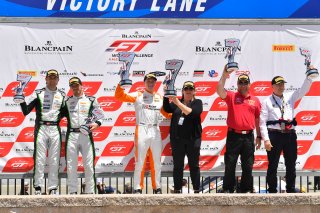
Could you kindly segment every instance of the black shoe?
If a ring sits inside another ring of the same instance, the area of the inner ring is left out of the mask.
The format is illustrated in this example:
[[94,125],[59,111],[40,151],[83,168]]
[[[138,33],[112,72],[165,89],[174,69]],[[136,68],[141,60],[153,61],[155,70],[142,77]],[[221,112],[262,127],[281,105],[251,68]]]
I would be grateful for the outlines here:
[[134,194],[142,194],[142,190],[140,189],[136,189],[138,190],[134,190]]
[[181,194],[183,192],[180,190],[174,190],[174,194]]
[[153,194],[162,194],[162,192],[161,188],[157,188],[159,189],[153,190]]
[[77,192],[71,192],[70,195],[77,195]]
[[50,189],[49,191],[49,195],[58,195],[57,189],[55,187],[54,189]]
[[222,193],[234,193],[234,191],[226,189],[224,189],[223,188]]
[[194,190],[195,195],[196,194],[200,193],[200,190]]

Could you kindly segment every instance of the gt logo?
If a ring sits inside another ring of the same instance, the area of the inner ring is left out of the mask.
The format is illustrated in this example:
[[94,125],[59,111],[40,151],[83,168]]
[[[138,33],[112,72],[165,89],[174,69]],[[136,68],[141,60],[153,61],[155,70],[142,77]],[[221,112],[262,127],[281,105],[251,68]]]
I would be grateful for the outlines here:
[[119,147],[113,146],[115,147],[110,147],[110,151],[114,152],[118,152],[123,150],[127,148],[125,147]]
[[196,92],[204,92],[209,90],[211,88],[209,87],[203,87],[199,86],[201,87],[196,87]]
[[218,106],[221,107],[227,107],[227,106],[226,102],[222,101],[220,101],[219,103],[218,101]]
[[128,122],[136,121],[134,120],[137,118],[134,117],[123,117],[123,121]]
[[215,136],[222,132],[221,130],[211,130],[205,133],[207,136]]
[[11,123],[18,118],[1,118],[0,121],[5,124],[6,123]]
[[28,133],[28,132],[24,134],[26,138],[33,138],[34,136],[34,134],[32,133]]
[[262,166],[268,163],[268,161],[266,160],[259,160],[255,161],[253,166],[256,167]]
[[156,40],[116,40],[118,41],[114,41],[106,50],[106,52],[138,52],[142,50],[148,43],[157,43],[160,41]]
[[205,165],[207,162],[208,161],[199,161],[199,165],[200,167]]
[[99,132],[96,131],[92,132],[93,137],[97,137],[103,132]]
[[117,102],[113,102],[109,101],[111,102],[101,102],[99,103],[101,107],[109,107],[116,103]]
[[310,115],[309,116],[305,115],[307,116],[302,116],[301,119],[303,121],[311,121],[318,116],[314,116]]
[[21,168],[28,164],[29,163],[12,163],[11,166],[13,168]]
[[266,91],[269,87],[257,86],[259,87],[255,87],[254,90],[257,92],[262,92]]

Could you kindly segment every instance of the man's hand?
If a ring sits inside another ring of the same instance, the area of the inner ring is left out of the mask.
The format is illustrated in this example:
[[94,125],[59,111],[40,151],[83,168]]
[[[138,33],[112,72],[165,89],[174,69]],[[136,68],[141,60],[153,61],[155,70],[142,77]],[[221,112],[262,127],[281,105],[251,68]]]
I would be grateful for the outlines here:
[[89,124],[90,128],[91,126],[90,131],[92,131],[98,128],[100,126],[96,123],[93,123]]
[[255,146],[256,144],[256,149],[260,149],[261,145],[261,137],[256,137],[256,142]]
[[270,141],[271,140],[267,140],[264,142],[265,148],[267,151],[271,151],[272,146],[273,147]]

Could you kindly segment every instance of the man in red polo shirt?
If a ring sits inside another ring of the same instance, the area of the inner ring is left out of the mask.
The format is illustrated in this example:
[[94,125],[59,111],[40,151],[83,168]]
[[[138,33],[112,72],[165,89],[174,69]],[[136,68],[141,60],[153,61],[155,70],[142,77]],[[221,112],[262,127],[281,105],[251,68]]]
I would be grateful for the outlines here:
[[232,72],[227,72],[226,67],[225,67],[221,78],[217,86],[217,92],[220,97],[225,100],[228,106],[228,115],[227,120],[228,130],[226,144],[226,152],[224,156],[225,166],[225,172],[223,182],[223,192],[228,193],[232,193],[234,192],[236,180],[235,173],[236,166],[239,155],[241,156],[242,177],[241,178],[240,190],[242,193],[253,192],[253,182],[252,171],[254,160],[254,155],[255,147],[253,130],[257,127],[256,132],[257,133],[256,144],[259,150],[261,143],[261,137],[259,125],[259,118],[261,107],[259,99],[249,94],[250,84],[250,79],[248,75],[242,74],[238,77],[237,84],[238,91],[234,92],[225,90],[224,87],[227,77]]

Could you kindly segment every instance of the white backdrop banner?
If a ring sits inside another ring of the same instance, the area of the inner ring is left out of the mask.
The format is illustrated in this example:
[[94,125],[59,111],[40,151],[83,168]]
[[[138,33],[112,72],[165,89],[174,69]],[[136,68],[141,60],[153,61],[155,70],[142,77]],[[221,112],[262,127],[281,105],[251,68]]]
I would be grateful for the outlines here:
[[[33,137],[35,112],[31,112],[28,116],[24,117],[19,106],[13,102],[14,89],[17,85],[16,78],[17,73],[27,73],[33,76],[25,91],[26,99],[37,89],[44,87],[46,70],[57,69],[60,74],[59,88],[64,89],[67,95],[71,95],[68,85],[68,79],[74,75],[82,79],[86,94],[95,96],[105,113],[104,123],[94,134],[96,153],[96,172],[115,172],[134,171],[134,135],[135,115],[133,105],[119,102],[113,97],[116,86],[120,79],[118,72],[122,64],[118,60],[117,54],[124,51],[135,52],[136,56],[130,70],[130,78],[133,82],[130,92],[143,89],[143,76],[150,71],[165,71],[165,59],[180,59],[185,62],[175,81],[179,96],[184,81],[191,80],[195,82],[197,95],[203,102],[204,111],[202,115],[203,130],[200,162],[201,170],[209,171],[223,168],[226,135],[227,131],[226,120],[227,110],[225,102],[220,99],[216,93],[216,86],[226,61],[224,42],[225,38],[237,38],[241,41],[234,60],[239,63],[239,71],[232,73],[226,83],[226,89],[236,91],[236,78],[241,73],[249,74],[252,82],[250,92],[262,100],[271,93],[271,79],[276,75],[283,75],[287,82],[287,92],[292,92],[300,88],[305,77],[304,57],[300,55],[299,46],[311,48],[312,53],[312,64],[319,68],[320,62],[320,26],[197,26],[145,25],[101,25],[39,24],[0,24],[0,59],[2,66],[0,86],[0,172],[33,172]],[[308,94],[296,104],[295,113],[299,124],[297,128],[298,140],[298,149],[297,170],[320,170],[320,135],[319,131],[320,113],[320,81],[316,80]],[[161,125],[163,144],[162,171],[172,171],[173,165],[169,137],[170,120],[164,120]],[[256,151],[254,169],[266,170],[267,166],[266,152],[263,147]],[[61,153],[61,163],[60,172],[65,172],[65,149]],[[157,90],[163,95],[162,86],[163,77],[158,77]],[[66,133],[66,119],[61,122],[63,133]],[[79,157],[79,171],[83,171],[81,157]],[[279,169],[284,167],[283,157],[280,158]]]

